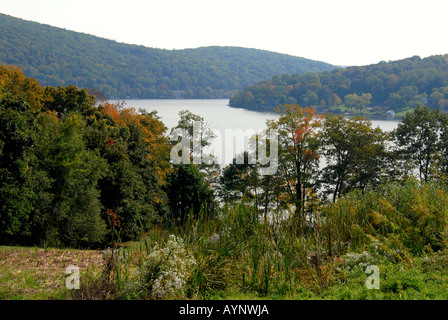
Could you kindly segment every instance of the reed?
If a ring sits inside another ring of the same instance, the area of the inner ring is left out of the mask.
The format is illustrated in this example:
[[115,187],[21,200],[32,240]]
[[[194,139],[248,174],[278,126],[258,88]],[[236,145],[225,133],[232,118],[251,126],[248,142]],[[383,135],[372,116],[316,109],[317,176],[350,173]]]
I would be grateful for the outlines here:
[[[243,201],[225,205],[213,215],[205,207],[195,216],[191,216],[181,225],[174,221],[167,220],[145,233],[141,241],[127,246],[120,252],[121,264],[116,264],[115,278],[119,289],[125,291],[128,282],[135,281],[135,271],[145,264],[155,247],[166,245],[169,234],[182,238],[186,257],[191,257],[194,261],[183,295],[176,298],[206,299],[214,296],[219,292],[232,291],[259,297],[275,296],[279,297],[294,296],[305,290],[322,293],[336,282],[338,262],[351,252],[363,256],[365,250],[371,250],[370,255],[379,261],[401,262],[406,260],[412,250],[421,250],[424,240],[436,249],[446,243],[447,193],[434,186],[419,187],[410,183],[406,185],[392,185],[363,193],[355,191],[341,198],[337,202],[315,206],[305,227],[298,228],[293,214],[284,220],[266,219],[263,212],[259,212],[256,205]],[[138,295],[129,295],[126,297],[143,297]],[[425,226],[419,232],[418,226]]]

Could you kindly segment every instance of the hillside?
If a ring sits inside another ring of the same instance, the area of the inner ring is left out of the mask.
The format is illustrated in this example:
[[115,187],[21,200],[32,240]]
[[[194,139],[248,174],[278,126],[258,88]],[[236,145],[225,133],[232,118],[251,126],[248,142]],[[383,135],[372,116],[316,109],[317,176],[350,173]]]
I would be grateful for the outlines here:
[[[362,113],[373,112],[381,114],[390,109],[397,112],[423,105],[433,108],[439,108],[444,111],[448,111],[448,55],[440,55],[422,59],[417,56],[397,61],[385,62],[366,66],[342,68],[327,72],[275,76],[270,80],[263,81],[255,85],[249,86],[233,95],[230,100],[231,106],[259,110],[270,109],[274,106],[284,103],[319,106],[322,111],[340,112],[349,109],[353,111],[361,109]],[[363,94],[368,97],[365,104],[359,99]]]
[[0,64],[13,64],[22,68],[26,76],[33,77],[43,86],[75,85],[81,88],[93,88],[102,92],[108,97],[133,98],[228,98],[233,92],[278,74],[287,74],[325,71],[335,69],[332,65],[303,58],[261,50],[236,47],[204,47],[195,49],[175,50],[168,50],[125,44],[89,35],[24,20],[0,14]]

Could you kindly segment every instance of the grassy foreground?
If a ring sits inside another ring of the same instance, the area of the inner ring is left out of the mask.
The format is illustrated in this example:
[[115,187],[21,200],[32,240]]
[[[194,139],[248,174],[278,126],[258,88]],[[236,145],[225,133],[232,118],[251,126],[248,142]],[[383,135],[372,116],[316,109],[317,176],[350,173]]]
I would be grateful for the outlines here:
[[[222,209],[217,216],[209,217],[205,212],[181,225],[167,223],[142,235],[141,241],[129,243],[118,243],[116,247],[102,251],[8,247],[0,247],[0,299],[127,299],[131,300],[150,299],[168,300],[173,299],[310,299],[359,300],[370,299],[415,300],[448,300],[448,191],[437,184],[420,184],[409,182],[402,184],[390,184],[371,191],[350,193],[333,204],[322,204],[314,213],[311,220],[303,221],[294,216],[262,216],[254,206],[243,203],[237,203]],[[66,280],[72,275],[65,272],[70,264],[79,267],[80,288],[68,290]]]
[[[423,258],[414,259],[412,263],[384,264],[379,265],[380,278],[379,289],[367,289],[366,284],[367,276],[365,269],[367,255],[352,255],[352,260],[345,264],[339,259],[326,263],[318,268],[304,268],[297,273],[295,289],[282,291],[281,287],[273,288],[266,294],[250,288],[251,284],[247,281],[246,288],[233,284],[222,290],[212,290],[205,296],[191,298],[202,299],[228,299],[232,300],[245,299],[334,299],[338,300],[347,299],[353,300],[374,299],[417,299],[448,300],[448,274],[446,270],[448,255],[441,254]],[[89,250],[75,250],[10,247],[1,246],[0,251],[0,300],[91,299],[116,299],[117,289],[113,284],[108,286],[104,278],[105,260],[101,252]],[[79,266],[81,275],[81,290],[68,290],[65,285],[67,277],[66,268],[70,264]],[[135,247],[126,250],[141,255],[141,250]],[[276,277],[273,269],[270,278]]]

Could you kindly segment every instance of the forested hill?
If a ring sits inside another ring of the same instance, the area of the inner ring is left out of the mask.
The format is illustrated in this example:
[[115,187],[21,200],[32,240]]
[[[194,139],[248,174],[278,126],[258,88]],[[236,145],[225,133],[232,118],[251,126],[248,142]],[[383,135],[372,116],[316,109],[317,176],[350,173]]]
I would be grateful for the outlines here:
[[316,72],[334,69],[332,65],[303,58],[261,50],[236,47],[204,47],[195,49],[175,50],[168,50],[125,44],[89,35],[24,20],[0,14],[0,64],[9,64],[21,67],[26,76],[35,78],[42,86],[59,86],[74,85],[80,88],[92,88],[103,92],[107,97],[130,98],[228,98],[235,91],[269,78],[276,74]]
[[311,73],[300,75],[279,75],[246,88],[236,93],[230,100],[230,105],[257,110],[270,109],[275,105],[284,103],[297,104],[304,106],[316,106],[325,111],[344,111],[348,108],[353,111],[361,109],[363,113],[373,111],[379,114],[390,109],[399,112],[407,109],[425,105],[432,108],[438,108],[444,111],[448,111],[448,55],[439,55],[422,59],[418,56],[396,61],[386,62],[365,66],[341,68],[329,72]]

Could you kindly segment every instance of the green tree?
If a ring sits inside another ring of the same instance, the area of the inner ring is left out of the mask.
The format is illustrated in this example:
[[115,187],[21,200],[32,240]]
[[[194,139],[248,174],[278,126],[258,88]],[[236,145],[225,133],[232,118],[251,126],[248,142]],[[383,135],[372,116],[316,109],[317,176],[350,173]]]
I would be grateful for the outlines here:
[[142,110],[139,114],[132,108],[121,108],[107,103],[99,107],[102,116],[93,123],[87,140],[92,142],[91,148],[100,150],[101,156],[108,161],[108,169],[104,177],[99,181],[102,202],[105,208],[109,209],[117,214],[120,220],[122,240],[134,239],[141,231],[145,231],[162,216],[168,213],[168,199],[164,189],[166,183],[167,175],[171,170],[169,159],[169,147],[168,140],[164,135],[166,128],[154,112],[149,113]]
[[256,172],[258,166],[254,164],[249,164],[249,154],[246,150],[242,155],[244,162],[242,163],[237,163],[237,157],[233,157],[232,163],[228,165],[224,168],[220,177],[220,192],[222,199],[226,202],[231,202],[244,197],[251,199],[256,199],[256,189],[258,182],[258,176]]
[[[204,120],[204,118],[198,115],[194,114],[187,110],[183,110],[179,112],[179,120],[176,127],[172,128],[171,132],[177,130],[179,133],[179,137],[186,133],[190,139],[189,146],[190,153],[193,157],[196,156],[201,156],[202,152],[203,149],[211,145],[212,141],[215,137],[212,131]],[[200,150],[196,150],[195,149],[195,144],[197,144]],[[201,154],[194,154],[199,151]]]
[[326,165],[323,170],[322,181],[326,188],[326,193],[331,194],[333,202],[343,194],[348,192],[355,188],[363,190],[370,186],[375,186],[381,181],[381,177],[384,170],[386,158],[386,147],[385,142],[388,136],[379,128],[372,128],[370,120],[360,117],[354,117],[348,120],[342,115],[336,116],[331,114],[326,117],[321,136],[322,153],[326,160]]
[[349,94],[345,96],[345,103],[352,108],[355,107],[355,108],[359,108],[359,113],[362,114],[363,110],[369,105],[372,98],[372,95],[369,93],[364,93],[360,95],[354,94]]
[[425,93],[419,94],[419,89],[415,86],[402,86],[397,92],[391,93],[385,103],[390,106],[395,110],[404,108],[409,107],[413,108],[418,105],[422,105],[426,103],[426,98],[429,96]]
[[448,87],[443,87],[439,88],[434,88],[432,91],[431,95],[429,96],[429,100],[433,108],[438,108],[441,110],[446,110],[448,106]]
[[55,111],[60,118],[72,112],[79,112],[85,116],[95,111],[93,107],[95,103],[95,97],[90,95],[86,89],[78,89],[76,86],[70,85],[66,87],[59,86],[58,88],[50,87],[45,87],[45,100],[43,108],[44,111]]
[[50,150],[46,165],[54,182],[52,186],[52,191],[54,195],[47,233],[47,241],[54,246],[60,243],[67,246],[82,247],[88,247],[102,242],[105,234],[105,223],[101,216],[102,207],[99,198],[100,194],[96,184],[101,177],[105,166],[105,160],[100,157],[97,152],[86,149],[83,139],[83,132],[85,125],[83,118],[77,114],[72,114],[67,116],[61,124],[52,144]]
[[205,210],[209,214],[213,213],[216,205],[214,199],[213,191],[209,187],[208,183],[204,180],[204,176],[197,168],[194,164],[181,164],[175,166],[174,171],[168,175],[167,195],[168,195],[171,212],[171,215],[178,223],[183,224],[189,217],[193,218],[197,217],[201,210]]
[[396,153],[404,160],[403,163],[411,173],[416,171],[420,181],[428,182],[431,178],[431,167],[440,159],[441,151],[442,128],[443,121],[440,120],[445,116],[437,109],[431,110],[427,107],[421,107],[417,106],[412,112],[408,112],[393,132],[395,142],[398,147]]
[[32,185],[32,155],[31,151],[36,142],[37,129],[36,114],[30,110],[30,105],[21,99],[6,97],[0,99],[0,242],[6,243],[10,242],[15,243],[22,243],[24,239],[30,236],[28,227],[29,217],[33,208],[33,203],[34,193]]

